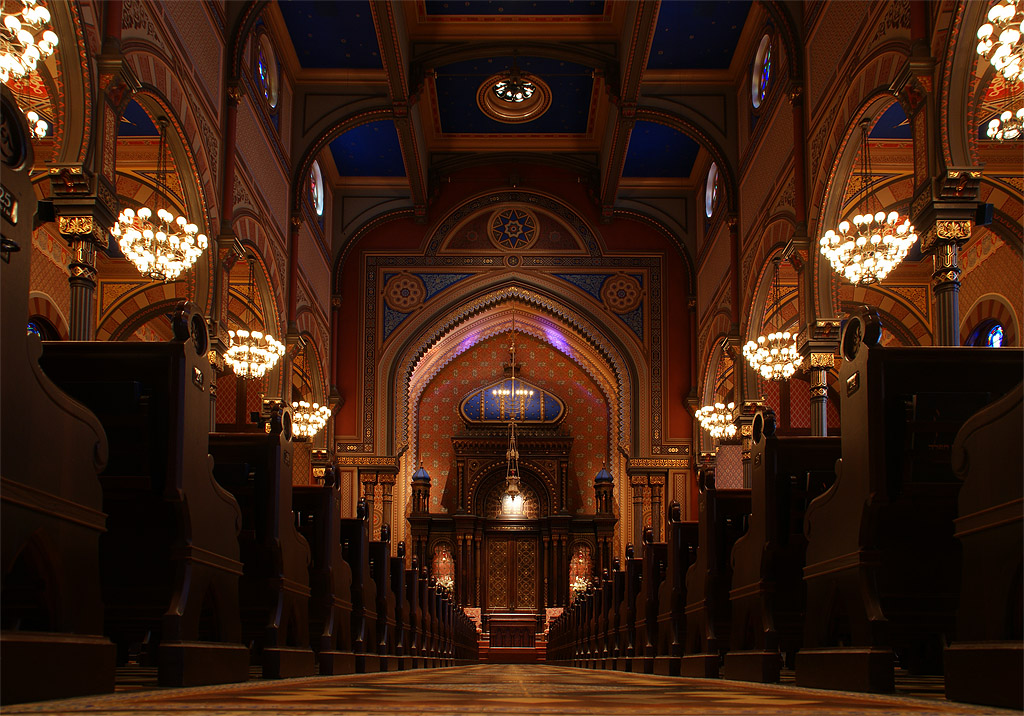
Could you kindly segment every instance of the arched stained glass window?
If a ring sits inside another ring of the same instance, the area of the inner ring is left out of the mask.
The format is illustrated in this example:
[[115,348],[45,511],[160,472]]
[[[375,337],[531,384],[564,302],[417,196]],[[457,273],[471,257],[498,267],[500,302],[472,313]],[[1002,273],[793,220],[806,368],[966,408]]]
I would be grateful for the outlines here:
[[765,34],[761,41],[753,64],[751,82],[751,96],[752,104],[755,109],[760,108],[766,96],[771,78],[772,58],[771,35]]
[[276,109],[279,98],[279,76],[275,54],[269,38],[265,33],[261,33],[256,46],[255,69],[256,80],[270,109]]
[[324,207],[324,193],[322,175],[318,162],[314,161],[312,165],[309,177],[309,191],[310,199],[317,216],[322,216]]
[[997,323],[987,332],[986,343],[987,347],[1002,347],[1004,335],[1003,327]]
[[719,189],[719,179],[717,165],[716,163],[712,163],[707,176],[705,194],[705,211],[706,217],[710,218],[713,214],[715,206],[717,201]]

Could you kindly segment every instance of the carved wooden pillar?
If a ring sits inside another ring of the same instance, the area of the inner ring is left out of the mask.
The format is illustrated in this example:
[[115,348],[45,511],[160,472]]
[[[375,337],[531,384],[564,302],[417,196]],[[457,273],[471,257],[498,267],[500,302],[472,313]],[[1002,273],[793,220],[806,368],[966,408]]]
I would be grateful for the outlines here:
[[632,536],[630,540],[633,544],[640,544],[641,540],[643,525],[643,509],[644,493],[647,481],[647,476],[639,474],[631,474],[629,477],[630,484],[632,491],[632,524],[630,532]]
[[377,473],[374,471],[359,471],[359,478],[362,488],[362,498],[365,500],[367,508],[367,518],[369,521],[369,537],[372,541],[375,535],[374,526],[374,504],[377,480]]
[[651,502],[651,519],[653,531],[653,541],[660,542],[662,533],[662,514],[663,494],[666,476],[663,474],[649,475],[649,486]]
[[378,473],[378,481],[381,487],[382,523],[391,526],[391,517],[393,494],[393,490],[396,479],[396,474],[392,473]]

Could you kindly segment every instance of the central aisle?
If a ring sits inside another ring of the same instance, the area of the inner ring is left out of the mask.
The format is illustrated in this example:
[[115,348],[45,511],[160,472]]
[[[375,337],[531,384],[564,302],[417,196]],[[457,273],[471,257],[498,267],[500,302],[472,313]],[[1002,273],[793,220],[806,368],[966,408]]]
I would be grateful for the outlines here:
[[725,681],[648,676],[606,671],[590,671],[539,665],[492,664],[432,670],[253,682],[225,686],[158,690],[3,707],[4,713],[80,714],[217,714],[221,716],[244,714],[283,714],[293,716],[328,713],[428,715],[469,714],[654,714],[830,714],[1006,714],[1011,712],[933,700],[805,690],[793,687],[756,685]]

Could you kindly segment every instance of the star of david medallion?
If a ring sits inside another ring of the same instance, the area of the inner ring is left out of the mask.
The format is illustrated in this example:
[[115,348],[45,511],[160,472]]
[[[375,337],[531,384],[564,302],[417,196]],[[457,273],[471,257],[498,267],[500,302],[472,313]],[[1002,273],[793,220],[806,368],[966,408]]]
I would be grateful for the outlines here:
[[507,250],[520,250],[533,243],[537,235],[537,221],[532,213],[522,208],[511,208],[498,211],[491,219],[489,228],[491,240],[500,248]]

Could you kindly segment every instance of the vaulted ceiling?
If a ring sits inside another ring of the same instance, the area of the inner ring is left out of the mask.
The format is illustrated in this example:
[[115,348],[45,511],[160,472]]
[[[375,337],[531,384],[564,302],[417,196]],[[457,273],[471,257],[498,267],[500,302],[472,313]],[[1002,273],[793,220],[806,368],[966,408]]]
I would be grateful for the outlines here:
[[[755,15],[749,0],[635,2],[623,0],[409,0],[402,2],[280,0],[269,5],[268,20],[292,46],[280,53],[296,82],[341,87],[385,81],[392,102],[416,117],[411,131],[391,119],[362,125],[333,138],[329,150],[342,183],[355,179],[407,179],[414,204],[425,202],[423,167],[429,172],[490,158],[551,160],[552,156],[595,178],[595,190],[604,206],[613,205],[621,186],[693,188],[704,178],[694,176],[701,150],[699,142],[673,126],[639,119],[632,113],[646,93],[683,92],[688,83],[700,92],[734,96],[749,41],[758,28],[746,27]],[[508,123],[489,117],[478,103],[478,91],[488,79],[514,65],[550,87],[551,108],[531,121]]]

